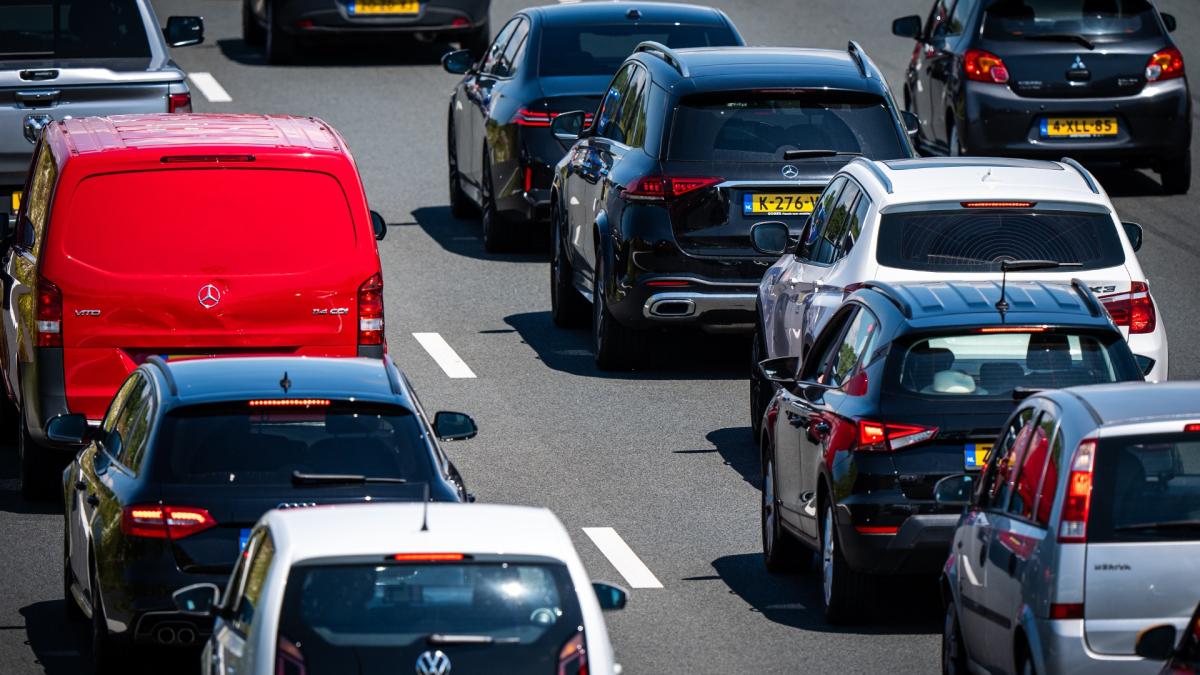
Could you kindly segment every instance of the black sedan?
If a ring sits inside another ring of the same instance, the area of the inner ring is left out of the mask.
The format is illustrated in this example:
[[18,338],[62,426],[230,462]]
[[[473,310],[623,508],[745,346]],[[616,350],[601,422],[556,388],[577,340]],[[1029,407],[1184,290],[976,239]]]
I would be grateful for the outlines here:
[[118,391],[100,427],[91,430],[82,415],[63,415],[49,422],[48,434],[59,443],[88,443],[64,473],[65,511],[63,581],[68,614],[91,617],[95,670],[103,673],[127,661],[129,649],[145,645],[184,646],[200,644],[212,626],[175,611],[170,594],[193,583],[224,584],[257,518],[272,508],[296,508],[329,503],[396,501],[470,501],[461,477],[434,439],[455,440],[475,436],[475,423],[462,413],[439,413],[430,425],[404,377],[389,359],[247,358],[193,360],[176,363],[153,357],[133,372]]
[[482,210],[484,246],[491,252],[503,248],[524,223],[536,222],[543,233],[548,222],[552,169],[568,146],[554,138],[549,129],[552,118],[562,112],[581,109],[594,110],[613,75],[638,43],[649,40],[675,47],[741,45],[744,41],[730,20],[717,9],[680,4],[650,3],[582,3],[530,8],[518,13],[502,28],[479,62],[468,51],[452,52],[442,59],[446,71],[466,75],[456,86],[449,102],[448,142],[450,202],[453,215],[462,218]]

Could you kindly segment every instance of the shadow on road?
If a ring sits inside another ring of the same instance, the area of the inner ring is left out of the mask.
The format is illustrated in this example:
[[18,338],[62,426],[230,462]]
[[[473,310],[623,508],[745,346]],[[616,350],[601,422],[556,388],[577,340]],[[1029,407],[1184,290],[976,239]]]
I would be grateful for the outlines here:
[[719,453],[725,464],[737,472],[748,483],[757,489],[761,489],[761,474],[760,457],[753,441],[750,428],[747,426],[723,428],[709,432],[705,439],[714,445],[714,449],[680,450],[674,451],[677,455]]
[[[6,439],[0,446],[0,512],[5,512],[19,514],[41,514],[50,515],[63,513],[62,499],[55,500],[31,502],[23,498],[20,494],[18,484],[18,455],[16,447]],[[67,462],[64,457],[64,467]]]
[[[302,44],[292,63],[280,67],[341,67],[401,65],[428,65],[440,63],[441,56],[455,48],[444,42],[421,42],[411,38],[366,38],[357,37],[353,40],[315,40],[307,44]],[[253,66],[269,66],[266,61],[263,48],[249,45],[240,39],[220,39],[215,43],[225,57],[239,64]]]
[[[415,222],[435,241],[447,251],[457,255],[478,259],[517,262],[549,262],[548,241],[541,225],[528,225],[536,229],[524,237],[518,237],[511,251],[500,253],[489,253],[483,249],[481,224],[478,219],[461,220],[453,217],[448,206],[420,207],[412,212]],[[549,276],[549,269],[547,265],[547,280]]]
[[1093,173],[1110,197],[1116,198],[1129,197],[1164,196],[1161,184],[1155,178],[1144,172],[1132,169],[1104,168],[1094,168]]

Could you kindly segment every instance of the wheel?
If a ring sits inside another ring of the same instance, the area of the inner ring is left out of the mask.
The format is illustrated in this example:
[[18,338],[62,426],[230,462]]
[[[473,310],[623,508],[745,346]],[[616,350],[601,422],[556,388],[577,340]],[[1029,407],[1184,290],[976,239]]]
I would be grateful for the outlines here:
[[783,528],[778,512],[777,494],[773,458],[765,453],[762,464],[761,532],[764,563],[768,572],[777,574],[807,571],[811,567],[812,553],[798,542]]
[[448,125],[448,140],[447,144],[448,166],[449,204],[452,217],[463,219],[474,215],[473,205],[463,190],[461,183],[461,177],[458,169],[455,127],[454,127],[452,115]]
[[751,359],[750,414],[751,428],[756,444],[762,433],[762,419],[773,392],[771,390],[770,383],[763,378],[758,368],[758,363],[765,358],[766,350],[761,327],[756,324],[751,353]]
[[1017,671],[1023,675],[1036,675],[1037,672],[1027,646],[1023,645],[1019,652],[1017,667]]
[[468,49],[476,59],[481,59],[486,52],[490,42],[490,25],[486,21],[482,26],[467,33],[460,42],[461,49]]
[[489,252],[499,252],[505,250],[512,243],[508,225],[503,219],[496,207],[493,188],[491,162],[485,149],[481,193],[481,201],[483,240],[485,250]]
[[296,44],[296,38],[281,29],[279,20],[276,16],[275,7],[277,0],[273,0],[267,4],[267,26],[264,39],[265,43],[266,61],[271,64],[285,64],[290,62],[295,58]]
[[942,637],[942,652],[941,663],[943,675],[962,675],[969,672],[968,668],[965,648],[954,602],[951,600],[947,605]]
[[97,581],[98,576],[93,563],[91,570],[91,587],[92,609],[91,632],[91,659],[93,671],[96,675],[107,675],[118,672],[123,666],[128,666],[124,647],[109,633],[101,595]]
[[563,225],[560,210],[555,203],[552,220],[552,255],[550,275],[551,279],[551,313],[555,325],[561,328],[574,328],[582,326],[588,317],[588,309],[586,301],[574,286],[574,271],[562,239]]
[[244,43],[251,46],[262,46],[266,40],[266,31],[258,22],[252,11],[251,4],[252,0],[243,0],[242,7],[242,35]]
[[56,494],[54,477],[55,461],[54,450],[39,446],[29,435],[24,412],[18,412],[18,437],[17,441],[19,461],[19,478],[21,495],[26,499],[32,501],[45,501],[51,499]]
[[834,522],[832,504],[826,503],[824,507],[821,536],[822,540],[821,552],[823,599],[826,621],[835,624],[852,623],[857,618],[868,597],[868,577],[851,569],[844,558]]
[[73,576],[70,563],[69,527],[64,521],[63,554],[63,584],[64,614],[69,622],[82,622],[87,619],[71,591]]
[[1191,178],[1191,154],[1189,152],[1177,158],[1163,162],[1159,172],[1163,190],[1167,194],[1186,194],[1189,190]]
[[957,125],[952,123],[949,136],[949,155],[955,157],[965,155],[962,144]]
[[598,368],[606,371],[631,369],[634,365],[635,341],[636,333],[618,322],[612,315],[607,306],[605,287],[607,263],[601,251],[597,250],[596,257],[596,269],[593,294],[593,339],[595,355],[595,362]]

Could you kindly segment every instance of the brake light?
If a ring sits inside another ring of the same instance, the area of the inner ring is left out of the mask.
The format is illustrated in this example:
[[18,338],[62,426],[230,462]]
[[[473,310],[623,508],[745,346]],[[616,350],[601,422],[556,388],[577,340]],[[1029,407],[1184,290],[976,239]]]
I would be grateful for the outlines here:
[[524,167],[524,191],[528,193],[532,187],[532,167]]
[[1087,439],[1079,443],[1072,460],[1067,489],[1061,516],[1058,538],[1058,543],[1086,543],[1086,527],[1089,515],[1096,444],[1095,439]]
[[1175,47],[1169,47],[1153,54],[1146,65],[1145,74],[1147,81],[1152,82],[1182,77],[1185,71],[1183,58],[1181,52]]
[[977,332],[983,334],[1008,333],[1021,333],[1025,334],[1046,332],[1049,328],[1048,326],[994,326],[992,327],[984,327],[977,329]]
[[168,95],[168,113],[188,113],[192,112],[192,101],[190,93],[173,93]]
[[126,507],[122,510],[121,531],[128,536],[149,538],[180,539],[216,526],[217,522],[206,509],[194,507],[148,505]]
[[1080,619],[1084,619],[1084,604],[1080,603],[1072,603],[1070,604],[1052,604],[1050,607],[1049,618],[1055,620]]
[[306,675],[306,669],[304,656],[294,642],[281,635],[278,640],[275,675]]
[[588,675],[589,670],[586,653],[586,646],[583,633],[579,632],[572,636],[563,646],[560,650],[557,673],[561,675]]
[[461,561],[465,559],[465,555],[461,553],[400,553],[392,556],[394,560],[404,562],[448,562]]
[[358,288],[358,308],[359,318],[358,345],[378,345],[383,344],[384,310],[382,294],[383,286],[381,274],[377,273],[370,277]]
[[938,428],[918,425],[896,424],[886,424],[868,421],[863,421],[858,423],[858,451],[880,451],[885,452],[898,450],[933,438],[937,435]]
[[965,208],[1030,208],[1036,205],[1037,202],[1029,201],[966,201],[959,204]]
[[632,182],[623,193],[624,198],[641,201],[652,201],[665,200],[680,197],[692,192],[713,186],[723,182],[724,178],[712,177],[671,177],[652,175],[643,177]]
[[62,295],[60,289],[53,283],[43,277],[38,277],[36,288],[37,305],[36,309],[37,343],[39,347],[62,347]]
[[984,50],[968,49],[964,57],[964,69],[968,79],[975,81],[1003,84],[1009,82],[1009,73],[1003,61],[997,56]]
[[1200,423],[1193,423],[1185,425],[1184,432],[1187,433],[1200,432]]
[[237,162],[251,162],[255,161],[255,155],[170,155],[159,158],[162,163],[214,163]]
[[895,534],[899,531],[899,526],[855,526],[855,530],[860,534],[875,535],[890,535]]
[[654,280],[646,282],[646,286],[653,287],[685,287],[690,285],[690,281],[680,280]]
[[[526,108],[519,108],[510,122],[518,126],[535,127],[549,127],[553,119],[562,113],[556,112],[549,112],[533,111]],[[585,113],[584,127],[591,123],[593,117],[593,113]]]
[[1129,292],[1103,296],[1100,299],[1116,325],[1129,327],[1132,334],[1152,333],[1156,325],[1156,314],[1153,302],[1149,293],[1148,284],[1142,281],[1134,281]]
[[327,399],[262,399],[260,400],[251,400],[247,402],[249,407],[327,407],[332,403]]

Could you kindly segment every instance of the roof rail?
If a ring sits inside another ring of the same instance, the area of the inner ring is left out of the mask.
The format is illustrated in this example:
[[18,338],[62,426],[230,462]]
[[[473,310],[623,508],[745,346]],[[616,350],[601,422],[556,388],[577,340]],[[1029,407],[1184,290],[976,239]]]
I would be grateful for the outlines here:
[[670,65],[683,77],[689,77],[690,74],[686,66],[675,51],[663,44],[653,41],[644,41],[636,46],[633,53],[649,53],[657,55]]
[[888,283],[876,280],[870,280],[863,283],[863,287],[870,288],[879,292],[891,301],[901,312],[905,318],[912,318],[912,306],[903,298],[895,287]]
[[1082,280],[1074,277],[1071,281],[1071,285],[1076,292],[1080,295],[1088,309],[1091,316],[1101,316],[1104,311],[1099,301],[1088,285]]
[[158,355],[150,355],[145,362],[155,365],[161,372],[168,385],[168,388],[172,396],[178,396],[178,388],[174,377],[165,359]]
[[855,157],[848,163],[851,164],[859,163],[868,170],[871,171],[880,182],[888,194],[893,194],[893,186],[891,181],[881,169],[874,162],[863,157]]
[[853,40],[849,40],[847,50],[850,56],[855,62],[862,75],[868,78],[871,76],[864,61],[865,56],[865,52],[859,44]]
[[1092,193],[1099,194],[1099,189],[1092,175],[1077,161],[1069,157],[1062,157],[1060,162],[1074,169],[1080,174]]
[[397,374],[398,369],[393,360],[390,354],[385,356],[384,360],[384,364],[388,379],[390,388],[393,394],[400,396],[404,396],[404,391]]

